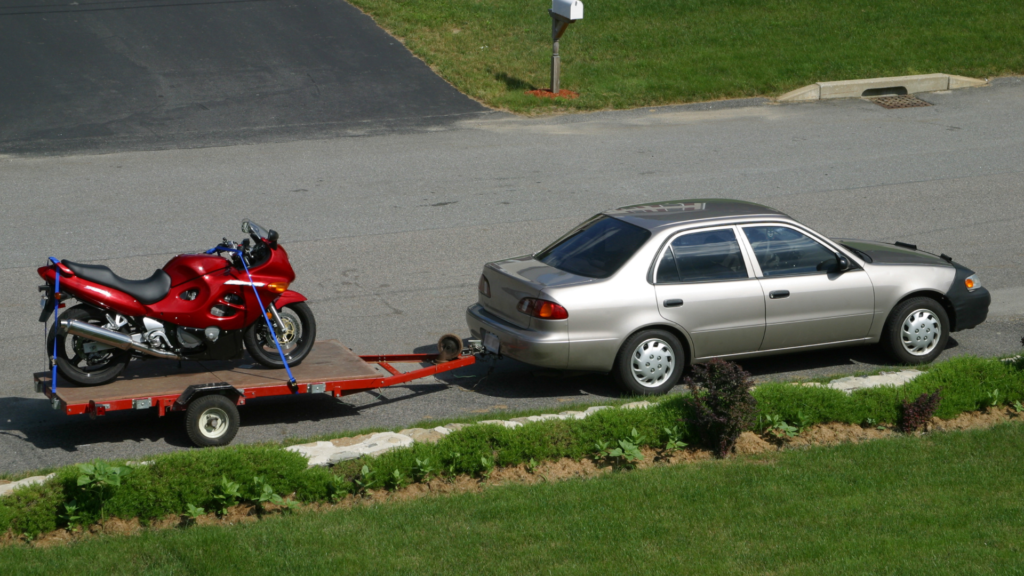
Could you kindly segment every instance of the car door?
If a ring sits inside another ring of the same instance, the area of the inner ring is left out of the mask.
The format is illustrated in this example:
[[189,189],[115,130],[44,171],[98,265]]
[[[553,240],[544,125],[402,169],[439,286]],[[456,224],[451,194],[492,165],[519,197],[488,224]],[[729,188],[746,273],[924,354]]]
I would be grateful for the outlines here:
[[765,296],[766,324],[761,350],[771,350],[855,340],[867,337],[874,314],[874,296],[873,287],[866,272],[851,261],[851,269],[839,272],[836,251],[792,226],[777,224],[742,225],[743,235],[754,257],[757,275]]
[[733,225],[680,233],[668,242],[660,255],[654,276],[659,311],[663,317],[683,327],[690,335],[695,352],[695,359],[758,351],[765,330],[765,297],[737,238],[738,231]]

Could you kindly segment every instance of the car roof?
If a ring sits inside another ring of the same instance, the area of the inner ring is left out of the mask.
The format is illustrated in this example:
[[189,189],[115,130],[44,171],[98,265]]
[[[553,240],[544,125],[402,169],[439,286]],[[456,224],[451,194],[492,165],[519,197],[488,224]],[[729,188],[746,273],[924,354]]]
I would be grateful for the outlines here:
[[710,199],[693,199],[652,202],[621,207],[601,213],[643,228],[652,230],[681,223],[758,216],[781,217],[792,219],[787,215],[779,211],[756,203],[738,200],[714,198]]

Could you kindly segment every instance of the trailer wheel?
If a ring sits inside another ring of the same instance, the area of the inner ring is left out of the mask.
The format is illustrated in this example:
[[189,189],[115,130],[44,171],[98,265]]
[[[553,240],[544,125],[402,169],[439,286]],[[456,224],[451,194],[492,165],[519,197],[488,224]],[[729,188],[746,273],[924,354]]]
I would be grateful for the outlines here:
[[195,445],[202,447],[227,445],[232,441],[238,431],[239,423],[239,415],[236,405],[225,396],[217,394],[211,394],[195,399],[189,404],[186,414],[186,428],[189,437]]

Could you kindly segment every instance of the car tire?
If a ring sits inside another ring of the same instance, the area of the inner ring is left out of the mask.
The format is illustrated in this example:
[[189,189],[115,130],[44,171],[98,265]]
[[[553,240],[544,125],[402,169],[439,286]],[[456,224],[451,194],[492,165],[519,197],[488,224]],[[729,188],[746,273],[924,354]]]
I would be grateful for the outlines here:
[[225,396],[218,394],[210,394],[198,398],[189,403],[186,413],[186,430],[189,437],[196,446],[202,447],[221,446],[229,444],[237,433],[239,426],[239,415],[236,404]]
[[644,396],[665,394],[677,384],[685,367],[685,352],[682,344],[677,336],[665,330],[651,329],[638,332],[626,340],[618,353],[613,371],[616,382],[627,392]]
[[934,299],[926,297],[914,297],[899,303],[891,312],[883,328],[881,342],[887,353],[899,363],[908,364],[922,364],[931,362],[937,358],[945,348],[949,336],[950,326],[948,315],[942,305]]

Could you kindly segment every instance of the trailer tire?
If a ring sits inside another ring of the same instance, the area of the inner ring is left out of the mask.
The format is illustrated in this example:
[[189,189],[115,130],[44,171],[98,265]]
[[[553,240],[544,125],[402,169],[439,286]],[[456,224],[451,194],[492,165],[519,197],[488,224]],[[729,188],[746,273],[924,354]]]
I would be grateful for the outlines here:
[[239,425],[239,415],[236,404],[225,396],[218,394],[210,394],[198,398],[189,403],[186,413],[186,429],[189,437],[196,446],[202,447],[227,445],[231,442],[237,433]]

